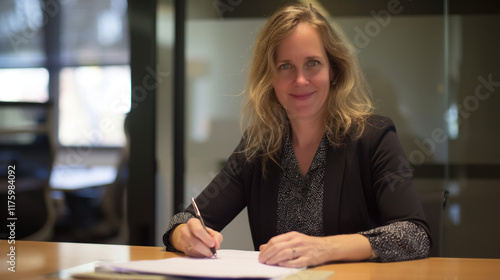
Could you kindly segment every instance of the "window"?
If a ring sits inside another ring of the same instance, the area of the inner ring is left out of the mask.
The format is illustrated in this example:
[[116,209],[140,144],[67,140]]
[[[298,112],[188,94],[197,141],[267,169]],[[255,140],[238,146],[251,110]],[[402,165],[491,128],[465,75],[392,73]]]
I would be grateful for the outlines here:
[[60,85],[59,112],[60,116],[59,123],[59,140],[62,145],[75,146],[120,146],[124,144],[123,122],[125,114],[130,110],[131,99],[130,94],[130,70],[128,66],[83,66],[81,67],[64,67],[60,73]]
[[52,102],[54,110],[59,111],[55,122],[58,143],[64,146],[123,146],[125,139],[123,128],[124,115],[130,110],[131,89],[130,82],[127,6],[127,0],[75,0],[71,1],[25,0],[21,1],[9,0],[1,0],[0,5],[0,102],[32,102],[39,103]]
[[12,102],[48,102],[48,88],[49,74],[46,68],[12,68],[10,69],[0,69],[0,100]]

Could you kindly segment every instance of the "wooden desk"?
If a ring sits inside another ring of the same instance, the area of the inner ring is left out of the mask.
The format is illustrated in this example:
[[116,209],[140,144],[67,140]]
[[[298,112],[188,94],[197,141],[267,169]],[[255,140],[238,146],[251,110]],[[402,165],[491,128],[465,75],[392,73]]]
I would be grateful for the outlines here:
[[[99,260],[106,261],[118,261],[167,258],[181,255],[176,253],[165,252],[163,247],[155,247],[66,243],[23,241],[16,241],[16,273],[7,270],[9,265],[6,261],[9,247],[6,240],[0,240],[0,279],[47,279],[43,276],[62,270],[94,262]],[[382,279],[500,279],[500,259],[434,258],[427,259],[393,263],[344,263],[324,265],[313,269],[320,270],[331,270],[335,272],[329,280],[342,279],[355,279],[360,280],[369,279],[373,280]],[[63,279],[61,278],[49,278],[53,279]]]

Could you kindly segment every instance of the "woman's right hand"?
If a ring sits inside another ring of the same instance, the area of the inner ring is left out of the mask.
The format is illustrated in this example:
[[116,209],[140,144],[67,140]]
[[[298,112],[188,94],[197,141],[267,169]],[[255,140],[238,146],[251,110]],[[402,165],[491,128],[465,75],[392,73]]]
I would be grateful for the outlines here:
[[221,233],[207,227],[207,230],[203,227],[199,219],[195,218],[191,218],[186,224],[181,224],[175,228],[171,236],[171,243],[176,249],[183,252],[190,257],[212,257],[211,247],[215,247],[216,250],[218,250],[223,239],[223,237]]

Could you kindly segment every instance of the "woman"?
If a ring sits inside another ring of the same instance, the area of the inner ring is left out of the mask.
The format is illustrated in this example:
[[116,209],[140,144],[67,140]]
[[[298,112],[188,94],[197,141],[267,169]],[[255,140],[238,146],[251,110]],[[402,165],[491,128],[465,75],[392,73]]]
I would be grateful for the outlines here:
[[311,6],[291,5],[278,10],[264,26],[255,43],[253,60],[248,81],[248,98],[243,117],[249,123],[241,142],[218,175],[196,199],[208,229],[207,234],[191,207],[173,217],[164,236],[164,242],[168,250],[178,250],[195,257],[211,256],[210,247],[219,248],[223,238],[219,232],[246,206],[255,250],[260,250],[259,262],[290,267],[311,266],[333,261],[398,261],[426,257],[430,246],[429,230],[412,182],[412,173],[396,134],[394,125],[390,119],[372,115],[372,104],[365,88],[365,83],[357,62],[339,35],[321,14]]

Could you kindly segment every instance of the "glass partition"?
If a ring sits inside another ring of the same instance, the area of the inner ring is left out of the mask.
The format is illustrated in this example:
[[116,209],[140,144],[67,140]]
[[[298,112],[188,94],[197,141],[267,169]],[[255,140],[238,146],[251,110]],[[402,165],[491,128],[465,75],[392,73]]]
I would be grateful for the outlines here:
[[[479,14],[450,14],[448,21],[449,30],[448,34],[449,42],[446,52],[449,62],[447,80],[449,91],[448,105],[446,109],[448,126],[447,136],[448,150],[449,181],[446,187],[451,193],[445,221],[444,250],[447,256],[462,257],[500,258],[500,243],[497,238],[500,227],[500,220],[496,217],[500,210],[500,205],[497,201],[500,196],[500,149],[496,148],[500,140],[500,134],[496,120],[500,119],[498,107],[500,100],[498,93],[500,89],[500,38],[494,34],[500,34],[500,13],[485,9]],[[454,7],[452,2],[450,8]]]

